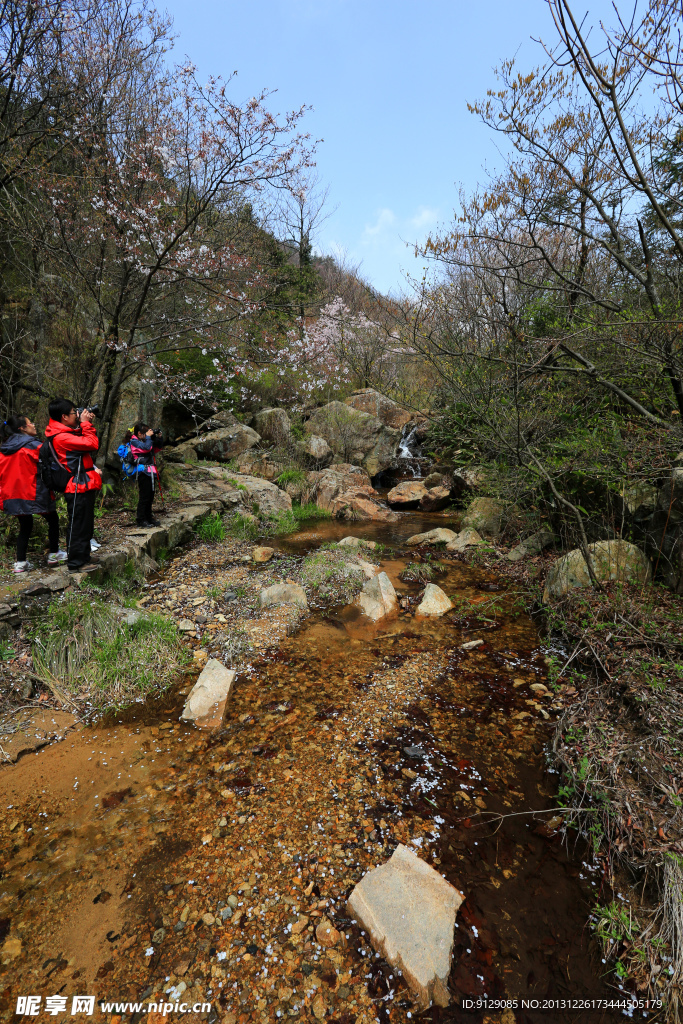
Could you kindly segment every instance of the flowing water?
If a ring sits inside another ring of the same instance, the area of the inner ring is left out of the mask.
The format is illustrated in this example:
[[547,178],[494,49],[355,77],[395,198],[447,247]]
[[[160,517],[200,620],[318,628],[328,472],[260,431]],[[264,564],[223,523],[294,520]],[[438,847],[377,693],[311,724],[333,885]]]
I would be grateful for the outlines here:
[[[399,841],[411,846],[466,895],[457,919],[448,1009],[431,1008],[424,1019],[443,1021],[593,1021],[616,1018],[620,1011],[518,1009],[512,1018],[499,1012],[463,1008],[463,999],[561,1000],[611,997],[586,921],[602,883],[577,847],[564,845],[554,814],[554,777],[546,769],[545,750],[552,731],[552,702],[529,688],[547,677],[544,653],[534,625],[517,607],[515,596],[485,570],[452,561],[438,585],[468,608],[435,621],[417,620],[406,610],[396,620],[371,625],[351,607],[313,613],[278,649],[256,660],[238,676],[222,733],[206,738],[177,721],[193,677],[186,677],[162,703],[96,728],[81,728],[63,741],[0,771],[3,813],[0,936],[5,938],[0,977],[0,1010],[10,1020],[18,997],[32,992],[71,999],[76,993],[106,999],[190,998],[210,1001],[212,1009],[185,1016],[226,1022],[325,1019],[343,1024],[416,1019],[417,1012],[401,976],[373,952],[346,913],[345,900],[366,869],[386,860]],[[313,523],[278,546],[298,555],[349,533],[399,546],[410,534],[448,523],[443,517],[406,514],[394,525]],[[382,566],[405,597],[421,589],[398,580],[408,557],[386,559]],[[319,941],[315,926],[329,918],[341,936],[334,949]],[[461,645],[474,639],[485,642],[467,651]]]

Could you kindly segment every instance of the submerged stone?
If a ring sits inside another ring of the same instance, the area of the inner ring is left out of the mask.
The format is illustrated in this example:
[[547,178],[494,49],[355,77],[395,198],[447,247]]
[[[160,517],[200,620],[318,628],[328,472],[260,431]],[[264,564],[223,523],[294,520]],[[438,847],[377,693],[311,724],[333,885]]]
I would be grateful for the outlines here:
[[395,590],[389,578],[385,572],[381,572],[365,584],[357,600],[357,604],[361,607],[364,614],[375,621],[390,616],[398,611],[398,602]]
[[387,863],[369,871],[354,889],[348,901],[348,909],[369,935],[372,946],[393,966],[402,970],[405,980],[423,1008],[433,1002],[441,1006],[448,1006],[449,994],[447,984],[450,971],[456,913],[463,901],[463,895],[433,869],[403,845],[399,845]]
[[183,710],[181,719],[192,723],[199,728],[212,730],[218,728],[222,721],[225,708],[236,672],[225,668],[219,660],[211,658],[207,663],[190,693]]

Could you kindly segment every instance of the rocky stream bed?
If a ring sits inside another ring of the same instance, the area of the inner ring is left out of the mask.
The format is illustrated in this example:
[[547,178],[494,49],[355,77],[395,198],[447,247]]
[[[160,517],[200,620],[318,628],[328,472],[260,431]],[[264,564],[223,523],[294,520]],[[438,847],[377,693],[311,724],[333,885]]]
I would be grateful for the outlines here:
[[[563,698],[543,689],[547,667],[542,641],[505,582],[451,554],[438,584],[456,603],[456,610],[439,619],[415,619],[408,600],[397,618],[372,624],[354,608],[315,609],[304,620],[290,607],[259,613],[255,599],[260,589],[280,580],[297,582],[302,553],[352,533],[390,545],[380,563],[401,595],[414,598],[422,587],[398,579],[411,555],[403,545],[406,537],[435,525],[430,518],[407,512],[390,524],[317,523],[277,542],[275,557],[263,566],[247,564],[244,543],[193,546],[168,563],[144,590],[143,607],[192,618],[185,639],[194,651],[194,666],[161,698],[90,725],[76,725],[59,741],[0,769],[0,943],[0,1013],[9,1021],[22,994],[67,997],[94,995],[94,1018],[121,1019],[113,1007],[104,1012],[99,1001],[162,1001],[212,1004],[182,1018],[244,1024],[248,1021],[325,1020],[339,1024],[411,1020],[503,1022],[616,1019],[623,1011],[468,1010],[462,999],[609,999],[620,993],[606,984],[586,921],[602,883],[579,845],[566,851],[545,751]],[[376,953],[347,910],[346,899],[367,870],[386,861],[400,842],[410,847],[465,895],[456,923],[448,1006],[420,1010],[400,973]],[[210,655],[233,660],[238,671],[222,729],[207,736],[178,719],[202,662]]]

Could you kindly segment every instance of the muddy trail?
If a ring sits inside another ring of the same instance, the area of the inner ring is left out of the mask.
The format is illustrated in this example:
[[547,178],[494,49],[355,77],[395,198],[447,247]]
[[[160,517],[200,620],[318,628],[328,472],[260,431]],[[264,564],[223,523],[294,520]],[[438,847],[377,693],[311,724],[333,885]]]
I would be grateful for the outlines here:
[[[463,1010],[462,999],[608,999],[621,993],[608,985],[586,922],[601,882],[576,848],[567,852],[553,814],[554,790],[544,759],[554,717],[553,693],[541,694],[547,668],[539,636],[511,593],[485,569],[450,560],[438,585],[470,609],[425,622],[404,611],[393,621],[371,625],[349,607],[311,613],[298,630],[255,658],[239,673],[221,732],[207,736],[179,722],[179,713],[197,673],[186,675],[162,702],[68,734],[66,739],[0,770],[3,815],[0,887],[0,1007],[3,1019],[12,1019],[18,996],[35,995],[60,998],[68,1001],[53,1019],[70,1015],[73,995],[95,996],[94,1019],[130,1018],[132,1008],[99,1008],[104,1002],[183,1002],[197,1009],[182,1018],[239,1023],[293,1019],[356,1024],[372,1021],[597,1021],[622,1017],[622,1010]],[[367,869],[385,861],[400,842],[410,846],[466,895],[456,923],[450,1007],[418,1012],[400,973],[381,960],[347,914],[346,898]],[[315,524],[278,544],[283,553],[298,554],[350,533],[396,545],[434,520],[409,514],[393,526]],[[409,557],[391,556],[381,564],[404,596],[421,590],[398,579]],[[474,650],[461,647],[473,638],[485,641]]]

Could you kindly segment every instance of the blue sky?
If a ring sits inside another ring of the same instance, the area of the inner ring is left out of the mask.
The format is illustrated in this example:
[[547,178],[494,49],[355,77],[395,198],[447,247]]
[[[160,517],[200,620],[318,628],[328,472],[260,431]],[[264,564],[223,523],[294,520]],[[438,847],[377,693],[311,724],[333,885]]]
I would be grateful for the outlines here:
[[403,288],[403,272],[420,273],[420,266],[405,243],[423,239],[431,229],[450,220],[460,185],[471,190],[498,161],[493,134],[467,111],[467,102],[482,97],[495,82],[492,68],[502,60],[515,54],[524,68],[540,59],[540,50],[529,37],[552,37],[546,0],[491,0],[487,3],[435,0],[408,3],[403,0],[261,0],[174,0],[165,7],[173,17],[177,37],[174,55],[179,61],[186,53],[204,75],[238,72],[232,95],[243,100],[264,88],[277,89],[270,106],[280,112],[307,104],[314,108],[304,122],[313,137],[323,139],[317,150],[318,175],[330,190],[330,207],[337,207],[322,228],[316,243],[321,251],[343,250],[371,284],[385,292]]

